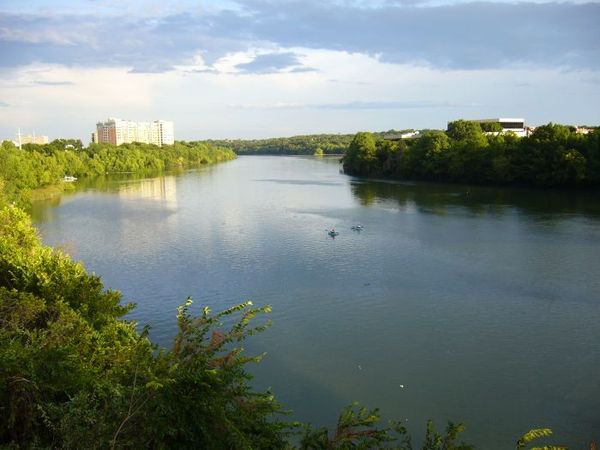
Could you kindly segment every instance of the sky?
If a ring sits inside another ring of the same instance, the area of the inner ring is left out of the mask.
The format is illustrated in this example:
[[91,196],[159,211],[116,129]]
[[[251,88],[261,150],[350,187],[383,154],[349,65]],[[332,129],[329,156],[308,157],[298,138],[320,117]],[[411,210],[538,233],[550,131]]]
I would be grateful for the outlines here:
[[363,130],[445,128],[448,120],[522,116],[529,125],[552,123],[600,125],[600,2],[535,0],[531,2],[450,0],[160,0],[0,0],[0,139],[14,139],[19,128],[22,134],[48,135],[50,139],[73,137],[88,142],[97,122],[113,117],[140,121],[173,120],[176,139],[258,138],[320,133],[352,133]]

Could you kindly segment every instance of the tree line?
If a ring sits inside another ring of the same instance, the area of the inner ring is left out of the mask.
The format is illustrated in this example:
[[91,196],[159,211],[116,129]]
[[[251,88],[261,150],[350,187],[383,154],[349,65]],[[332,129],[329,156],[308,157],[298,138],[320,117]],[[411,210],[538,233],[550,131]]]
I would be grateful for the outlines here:
[[318,135],[305,135],[289,137],[248,140],[237,139],[235,140],[216,140],[202,141],[211,144],[231,148],[236,154],[261,155],[285,155],[344,154],[353,138],[353,134],[320,134]]
[[449,124],[447,131],[428,131],[421,133],[420,138],[391,141],[367,132],[360,132],[355,135],[343,159],[343,166],[346,173],[353,175],[417,179],[435,181],[463,182],[479,184],[576,187],[598,186],[600,182],[600,132],[597,128],[586,134],[579,134],[574,127],[550,123],[536,128],[530,136],[521,138],[510,132],[506,133],[483,131],[479,123],[460,120]]
[[42,187],[57,184],[66,176],[82,177],[127,172],[146,174],[153,174],[168,170],[189,168],[204,164],[210,164],[235,158],[235,154],[230,149],[204,143],[177,142],[173,145],[159,147],[151,144],[136,143],[124,144],[117,147],[109,144],[91,144],[84,148],[80,140],[57,139],[45,145],[25,144],[20,150],[11,141],[4,141],[0,147],[0,179],[5,181],[5,194],[15,201],[26,203],[32,190]]
[[[245,139],[208,140],[199,142],[230,148],[237,154],[244,155],[339,155],[346,153],[355,134],[317,134],[315,135],[301,135],[289,137],[258,139],[251,140]],[[414,132],[414,129],[396,130],[392,129],[387,131],[373,132],[375,136],[382,137],[388,135],[398,135],[409,132]]]

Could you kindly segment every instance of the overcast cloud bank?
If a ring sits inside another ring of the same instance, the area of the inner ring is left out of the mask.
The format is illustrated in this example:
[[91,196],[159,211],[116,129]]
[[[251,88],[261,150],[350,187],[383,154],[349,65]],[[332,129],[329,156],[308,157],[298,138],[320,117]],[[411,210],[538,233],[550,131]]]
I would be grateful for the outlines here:
[[354,52],[375,55],[384,62],[421,64],[444,69],[481,69],[528,65],[570,68],[600,68],[600,4],[546,3],[465,3],[428,7],[391,5],[367,8],[354,5],[303,1],[265,2],[248,0],[241,8],[200,13],[183,12],[175,15],[133,18],[108,15],[6,13],[0,14],[0,45],[4,54],[0,64],[8,68],[37,62],[90,66],[128,66],[135,72],[163,72],[191,62],[199,54],[209,66],[230,53],[259,48],[273,48],[272,56],[264,52],[253,61],[237,67],[243,73],[262,73],[300,65],[295,55],[280,50],[297,47]]

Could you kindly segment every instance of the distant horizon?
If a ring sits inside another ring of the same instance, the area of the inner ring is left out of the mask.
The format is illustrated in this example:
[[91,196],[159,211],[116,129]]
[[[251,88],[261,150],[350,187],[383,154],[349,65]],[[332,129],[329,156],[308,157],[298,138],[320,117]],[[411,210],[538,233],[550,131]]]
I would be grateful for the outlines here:
[[[176,122],[175,125],[175,141],[197,141],[220,140],[253,140],[276,139],[289,138],[301,136],[326,135],[353,135],[360,132],[383,133],[391,131],[416,130],[416,131],[431,130],[435,130],[446,131],[446,126],[439,128],[428,127],[424,128],[408,127],[382,129],[378,130],[363,129],[359,129],[355,131],[341,132],[313,132],[285,135],[267,135],[259,137],[214,137],[192,138],[182,138],[177,135]],[[580,123],[563,123],[554,121],[538,124],[531,124],[525,121],[525,126],[538,127],[550,123],[568,126],[585,127],[600,127],[600,124]],[[47,136],[50,143],[51,142],[58,139],[79,139],[86,145],[91,143],[91,132],[87,140],[77,136],[66,136],[53,137],[47,134],[35,132],[35,136]],[[457,118],[448,121],[445,123],[455,120],[478,120],[474,118]],[[34,136],[34,133],[27,133],[21,130],[21,136]],[[16,133],[14,138],[2,138],[2,142],[7,141],[15,141]],[[164,121],[169,119],[160,119]]]

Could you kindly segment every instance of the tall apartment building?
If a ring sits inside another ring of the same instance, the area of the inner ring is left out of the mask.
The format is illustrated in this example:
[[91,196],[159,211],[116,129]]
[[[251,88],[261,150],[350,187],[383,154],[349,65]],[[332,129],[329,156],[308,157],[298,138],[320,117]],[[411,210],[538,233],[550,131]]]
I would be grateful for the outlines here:
[[157,134],[155,139],[160,142],[171,146],[174,142],[174,131],[173,122],[169,121],[157,120],[152,123],[153,128]]
[[125,143],[138,142],[150,144],[154,144],[159,146],[166,145],[172,145],[174,142],[174,131],[173,122],[169,121],[158,120],[151,122],[138,122],[114,118],[110,118],[106,121],[97,123],[97,131],[92,134],[92,141],[100,143],[109,143],[117,146]]

